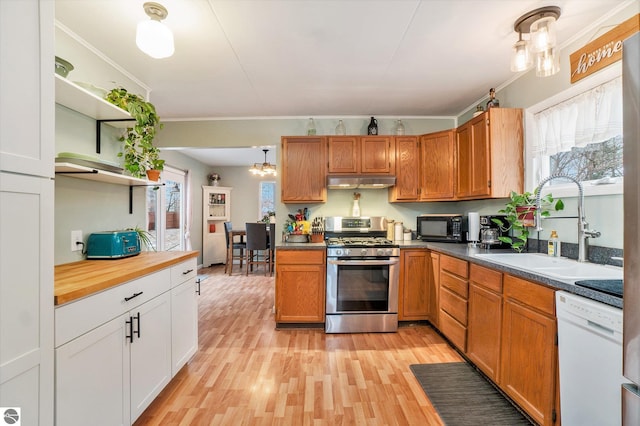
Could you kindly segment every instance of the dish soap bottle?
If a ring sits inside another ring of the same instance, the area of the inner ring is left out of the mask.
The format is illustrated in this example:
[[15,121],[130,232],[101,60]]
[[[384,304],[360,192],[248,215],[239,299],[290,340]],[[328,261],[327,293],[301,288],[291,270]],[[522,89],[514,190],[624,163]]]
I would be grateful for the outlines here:
[[559,239],[556,231],[552,229],[548,242],[548,255],[550,256],[559,257],[560,255],[561,248]]

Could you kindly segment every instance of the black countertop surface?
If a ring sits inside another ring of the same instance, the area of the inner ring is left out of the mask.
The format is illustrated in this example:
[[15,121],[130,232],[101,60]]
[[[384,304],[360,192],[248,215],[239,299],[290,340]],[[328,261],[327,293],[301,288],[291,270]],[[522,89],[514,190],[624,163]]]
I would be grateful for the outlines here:
[[[603,292],[579,286],[572,283],[565,282],[527,271],[485,260],[476,256],[477,254],[498,253],[512,253],[512,250],[504,250],[473,248],[468,247],[466,244],[444,243],[424,242],[417,240],[409,241],[397,241],[401,249],[418,248],[426,248],[447,255],[471,262],[525,279],[540,283],[557,290],[562,290],[571,293],[621,309],[623,306],[623,299]],[[325,243],[288,243],[285,242],[277,244],[276,249],[326,249]]]

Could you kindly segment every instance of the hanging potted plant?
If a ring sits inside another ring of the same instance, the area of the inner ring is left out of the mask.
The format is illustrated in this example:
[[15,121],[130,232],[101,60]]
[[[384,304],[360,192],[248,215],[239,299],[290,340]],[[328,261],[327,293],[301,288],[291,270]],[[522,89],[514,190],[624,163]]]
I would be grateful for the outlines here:
[[[503,232],[511,231],[512,236],[503,236],[498,238],[503,242],[510,244],[511,248],[518,252],[522,252],[526,248],[529,235],[529,228],[535,226],[536,200],[538,188],[532,193],[531,192],[517,193],[512,191],[509,199],[504,208],[497,212],[506,215],[506,224],[503,220],[495,218],[491,220],[498,225]],[[560,199],[554,199],[551,193],[541,197],[541,209],[540,213],[541,217],[550,217],[550,211],[559,211],[564,209],[564,202]]]
[[111,90],[105,97],[107,101],[129,112],[135,121],[134,126],[127,128],[124,134],[119,140],[124,143],[122,151],[117,154],[124,159],[124,167],[132,176],[140,178],[146,176],[146,171],[151,169],[162,170],[165,161],[159,159],[159,149],[153,145],[153,140],[156,134],[157,129],[163,127],[156,113],[154,105],[138,95],[130,93],[122,87],[118,87]]

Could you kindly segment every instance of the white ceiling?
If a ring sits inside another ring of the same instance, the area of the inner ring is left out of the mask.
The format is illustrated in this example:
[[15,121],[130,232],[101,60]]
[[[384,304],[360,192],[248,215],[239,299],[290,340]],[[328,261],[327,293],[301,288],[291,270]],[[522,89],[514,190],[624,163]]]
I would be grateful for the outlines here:
[[[518,37],[513,28],[514,20],[528,11],[547,5],[561,6],[562,13],[557,26],[560,46],[590,27],[613,9],[629,4],[628,0],[232,0],[159,0],[169,11],[165,24],[174,32],[176,51],[171,58],[158,60],[148,57],[135,46],[136,23],[146,18],[142,5],[145,0],[55,0],[57,20],[150,88],[150,98],[163,120],[198,118],[310,116],[455,116],[484,97],[490,87],[499,87],[515,76],[509,69],[511,49]],[[258,156],[263,161],[263,152],[254,149]]]

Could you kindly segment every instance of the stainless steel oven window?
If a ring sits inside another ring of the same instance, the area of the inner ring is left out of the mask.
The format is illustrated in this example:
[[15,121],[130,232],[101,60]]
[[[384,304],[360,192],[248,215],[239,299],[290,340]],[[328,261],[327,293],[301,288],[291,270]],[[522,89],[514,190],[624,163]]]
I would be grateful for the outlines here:
[[373,313],[397,313],[398,305],[398,275],[399,261],[397,257],[383,260],[351,260],[328,259],[327,264],[327,299],[326,303],[327,313],[356,313],[360,312]]

